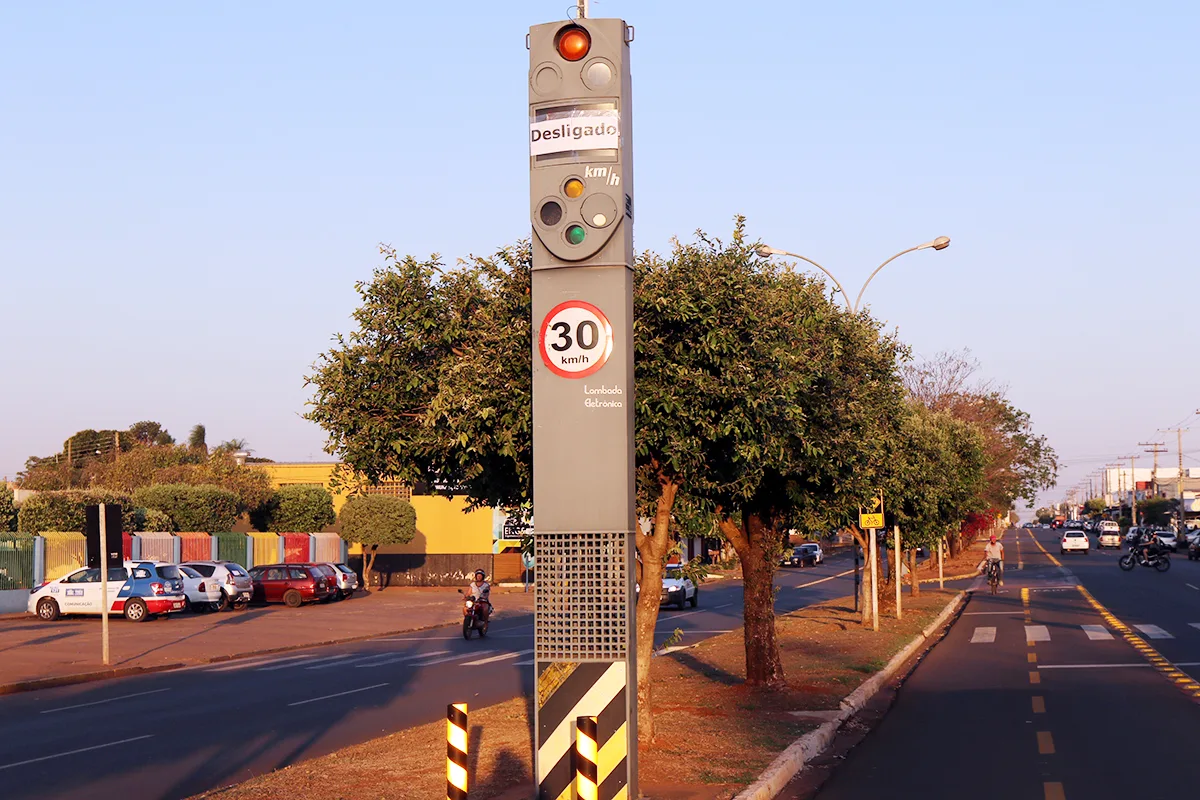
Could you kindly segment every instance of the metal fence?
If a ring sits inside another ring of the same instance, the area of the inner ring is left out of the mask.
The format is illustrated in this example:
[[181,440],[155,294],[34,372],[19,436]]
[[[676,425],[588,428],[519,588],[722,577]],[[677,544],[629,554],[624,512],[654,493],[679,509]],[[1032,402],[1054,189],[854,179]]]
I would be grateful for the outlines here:
[[86,539],[82,534],[75,532],[42,532],[42,536],[45,540],[45,573],[44,580],[54,580],[86,565],[87,561]]
[[218,559],[237,563],[243,566],[247,566],[247,551],[246,534],[226,532],[214,534],[218,542]]
[[33,537],[0,537],[0,590],[29,589],[33,586],[34,551],[35,543]]

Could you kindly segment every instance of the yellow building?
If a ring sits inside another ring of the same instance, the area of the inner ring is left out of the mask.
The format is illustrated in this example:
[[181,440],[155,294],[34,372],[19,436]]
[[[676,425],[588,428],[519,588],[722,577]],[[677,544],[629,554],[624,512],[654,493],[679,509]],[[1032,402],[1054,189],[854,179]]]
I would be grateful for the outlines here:
[[[398,481],[383,481],[379,485],[367,487],[364,493],[396,496],[409,501],[416,511],[417,536],[407,545],[380,548],[380,554],[491,554],[493,550],[494,513],[489,509],[467,510],[465,498],[422,495],[413,495],[410,487]],[[344,490],[335,490],[332,486],[332,477],[339,464],[332,462],[316,463],[266,463],[252,465],[265,471],[276,488],[291,485],[321,486],[332,493],[335,512],[340,512],[349,496]],[[361,553],[357,545],[352,545],[351,553]]]

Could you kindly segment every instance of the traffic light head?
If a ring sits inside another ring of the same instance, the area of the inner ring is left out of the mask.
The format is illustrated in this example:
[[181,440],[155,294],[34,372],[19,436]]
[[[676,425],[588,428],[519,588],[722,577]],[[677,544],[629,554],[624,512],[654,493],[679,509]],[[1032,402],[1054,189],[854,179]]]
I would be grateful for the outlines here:
[[588,18],[540,25],[531,28],[529,37],[530,185],[535,269],[567,266],[632,264],[632,218],[633,214],[629,50],[632,30],[621,20]]

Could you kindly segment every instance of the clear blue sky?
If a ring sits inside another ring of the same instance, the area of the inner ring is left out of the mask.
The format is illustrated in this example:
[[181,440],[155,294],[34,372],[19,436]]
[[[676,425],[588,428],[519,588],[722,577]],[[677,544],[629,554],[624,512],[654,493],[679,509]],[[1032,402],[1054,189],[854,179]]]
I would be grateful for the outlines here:
[[[569,0],[440,3],[288,2],[133,3],[7,3],[0,12],[0,328],[5,347],[0,382],[0,474],[14,475],[29,454],[53,454],[72,431],[157,419],[180,438],[194,422],[207,424],[210,441],[244,436],[259,455],[282,460],[322,459],[323,432],[300,418],[308,396],[302,376],[334,332],[348,330],[355,281],[371,275],[380,241],[411,253],[476,254],[527,235],[526,29],[564,14]],[[752,235],[823,262],[854,292],[875,265],[898,250],[944,233],[954,238],[950,250],[911,254],[882,272],[868,294],[869,305],[923,355],[967,346],[1067,459],[1065,484],[1200,407],[1195,341],[1200,273],[1194,262],[1200,186],[1197,151],[1200,6],[1184,2],[655,3],[595,1],[592,16],[623,16],[637,28],[633,52],[638,248],[661,250],[698,228],[727,235],[734,214],[747,214]]]

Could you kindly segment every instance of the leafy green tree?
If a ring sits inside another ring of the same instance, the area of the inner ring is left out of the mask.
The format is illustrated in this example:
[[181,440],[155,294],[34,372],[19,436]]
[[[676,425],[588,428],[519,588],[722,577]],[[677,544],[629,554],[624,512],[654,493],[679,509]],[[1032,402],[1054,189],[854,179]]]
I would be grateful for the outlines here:
[[358,495],[348,499],[339,516],[343,538],[350,542],[360,543],[363,547],[363,564],[364,584],[369,587],[372,569],[380,546],[408,544],[416,535],[416,512],[411,504],[397,497],[378,495]]
[[[1084,505],[1085,513],[1092,518],[1097,518],[1103,515],[1106,509],[1105,499],[1097,497],[1088,500]],[[1142,507],[1139,503],[1139,509]]]
[[1054,512],[1044,506],[1035,510],[1035,515],[1040,524],[1049,524],[1053,522],[1054,518]]
[[0,484],[0,531],[7,532],[13,532],[17,530],[17,512],[14,500],[14,495],[11,489],[5,484]]
[[135,490],[132,498],[134,505],[150,510],[158,510],[170,519],[172,531],[224,532],[231,529],[239,513],[239,503],[237,495],[227,489],[214,485],[158,484]]
[[131,425],[127,432],[134,443],[144,446],[163,446],[175,444],[175,440],[159,422],[146,420]]
[[52,531],[77,532],[84,533],[86,529],[86,506],[96,504],[118,504],[122,506],[124,530],[131,532],[140,530],[140,517],[129,495],[100,489],[87,490],[67,490],[38,492],[22,502],[18,514],[18,531],[33,534]]
[[336,522],[332,494],[322,486],[292,485],[282,487],[276,491],[270,500],[253,513],[251,519],[257,529],[278,532],[319,532]]
[[207,455],[208,449],[206,441],[206,430],[205,426],[201,424],[197,424],[190,430],[188,441],[188,447],[193,450],[202,452]]
[[1176,515],[1177,500],[1160,497],[1152,497],[1138,501],[1137,505],[1140,522],[1147,525],[1165,526],[1169,524]]

